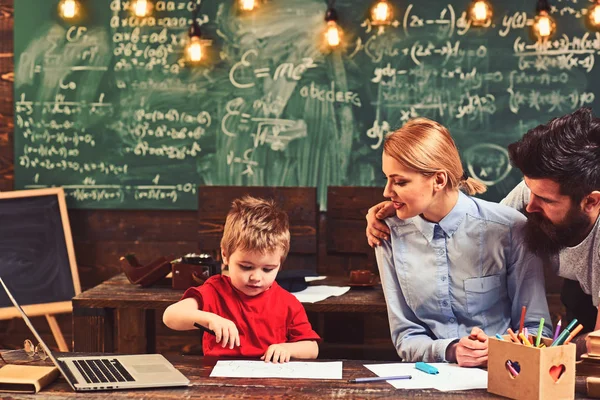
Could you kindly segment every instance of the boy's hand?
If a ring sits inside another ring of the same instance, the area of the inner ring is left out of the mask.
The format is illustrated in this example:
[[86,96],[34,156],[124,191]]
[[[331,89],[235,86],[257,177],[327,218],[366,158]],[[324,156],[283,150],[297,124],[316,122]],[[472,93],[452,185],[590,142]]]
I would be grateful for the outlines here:
[[216,343],[221,343],[222,347],[224,348],[228,346],[232,349],[236,346],[240,346],[240,342],[239,333],[237,328],[235,324],[231,321],[227,319],[221,317],[217,315],[213,315],[208,324],[208,328],[215,332]]
[[274,344],[269,346],[265,354],[260,359],[268,362],[272,360],[273,363],[284,363],[289,362],[291,355],[290,350],[285,347],[285,344]]

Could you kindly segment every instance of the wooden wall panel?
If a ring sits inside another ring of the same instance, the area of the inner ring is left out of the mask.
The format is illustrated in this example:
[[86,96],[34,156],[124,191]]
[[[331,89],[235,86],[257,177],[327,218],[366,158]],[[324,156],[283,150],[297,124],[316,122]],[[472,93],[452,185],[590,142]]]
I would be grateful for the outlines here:
[[13,75],[14,68],[13,59],[13,23],[14,19],[13,4],[13,0],[0,0],[0,191],[12,190],[14,178],[13,133]]

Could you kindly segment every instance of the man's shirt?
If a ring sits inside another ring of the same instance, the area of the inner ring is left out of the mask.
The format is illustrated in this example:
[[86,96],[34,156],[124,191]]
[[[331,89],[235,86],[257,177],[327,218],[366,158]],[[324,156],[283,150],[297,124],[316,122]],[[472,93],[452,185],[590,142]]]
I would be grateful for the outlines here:
[[429,222],[418,216],[404,220],[394,217],[386,219],[390,232],[390,241],[384,241],[375,250],[386,301],[392,338],[399,355],[406,361],[444,362],[447,346],[462,337],[469,335],[473,327],[480,327],[489,336],[504,334],[509,327],[518,331],[522,306],[527,306],[525,325],[531,333],[536,334],[541,317],[545,318],[544,336],[551,335],[551,322],[547,305],[541,260],[525,248],[523,237],[524,216],[515,210],[498,204],[472,198],[460,192],[456,206],[438,223]]

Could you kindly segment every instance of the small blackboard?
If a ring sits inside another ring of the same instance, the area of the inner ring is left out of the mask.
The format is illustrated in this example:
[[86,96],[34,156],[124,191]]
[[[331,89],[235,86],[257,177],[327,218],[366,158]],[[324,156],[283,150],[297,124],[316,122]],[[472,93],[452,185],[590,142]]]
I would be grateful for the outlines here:
[[[49,315],[72,311],[71,299],[81,292],[63,188],[48,188],[50,189],[29,190],[0,193],[0,274],[16,299],[29,316]],[[13,306],[4,291],[0,291],[0,320],[19,316],[18,312]]]

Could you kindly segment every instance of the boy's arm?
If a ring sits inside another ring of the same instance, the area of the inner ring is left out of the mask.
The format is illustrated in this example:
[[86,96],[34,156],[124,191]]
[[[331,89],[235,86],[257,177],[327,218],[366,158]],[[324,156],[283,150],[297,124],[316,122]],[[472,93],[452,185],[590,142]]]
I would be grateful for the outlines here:
[[194,323],[198,323],[203,326],[208,328],[208,324],[211,316],[215,314],[202,311],[198,309],[198,302],[193,298],[187,298],[168,306],[163,315],[163,323],[168,327],[175,330],[188,330],[197,329],[194,325]]
[[192,298],[186,298],[168,307],[163,314],[163,323],[168,327],[175,330],[186,330],[197,329],[193,323],[197,323],[214,332],[216,343],[221,343],[222,347],[229,347],[240,346],[240,339],[238,330],[235,324],[231,321],[213,313],[198,310],[198,303],[196,299]]
[[303,341],[274,344],[268,347],[267,351],[265,353],[261,358],[261,360],[284,363],[282,362],[288,362],[290,358],[307,359],[316,359],[319,351],[317,342],[313,340],[303,340]]

